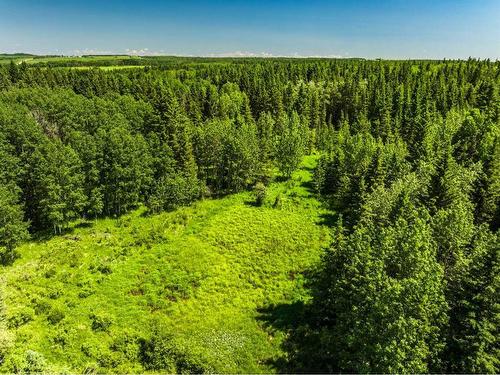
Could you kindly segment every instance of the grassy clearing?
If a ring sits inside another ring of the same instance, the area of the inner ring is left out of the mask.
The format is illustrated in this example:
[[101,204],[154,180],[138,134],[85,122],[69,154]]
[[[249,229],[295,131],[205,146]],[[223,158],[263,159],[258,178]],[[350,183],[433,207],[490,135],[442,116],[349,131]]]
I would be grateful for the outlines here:
[[[129,69],[133,69],[142,68],[143,69],[147,66],[143,65],[115,65],[113,66],[100,66],[97,68],[104,70],[114,70]],[[90,69],[93,67],[73,67],[74,70],[74,68],[79,69]]]
[[69,56],[38,56],[30,60],[28,63],[34,64],[51,62],[64,63],[78,62],[81,63],[87,63],[100,62],[121,61],[133,59],[140,59],[141,57],[125,55],[95,55],[93,56],[83,56],[79,57]]
[[[215,200],[205,200],[169,213],[145,218],[141,209],[117,220],[111,219],[100,220],[90,225],[75,223],[72,233],[44,241],[28,243],[20,248],[21,257],[11,266],[2,270],[2,281],[7,323],[16,338],[14,348],[0,369],[10,370],[32,350],[42,354],[50,371],[97,371],[136,372],[144,371],[139,357],[139,343],[150,335],[152,325],[158,322],[171,334],[172,345],[190,363],[200,364],[206,369],[218,372],[275,372],[273,362],[284,355],[280,347],[285,333],[264,323],[262,310],[278,305],[304,301],[309,298],[304,282],[304,273],[318,262],[323,248],[329,243],[329,230],[320,223],[325,210],[309,193],[310,170],[315,161],[314,157],[306,157],[301,170],[297,171],[290,182],[272,184],[268,189],[268,198],[264,207],[254,207],[252,193],[242,193]],[[282,198],[279,207],[272,208],[278,194]]]
[[14,55],[0,55],[0,64],[9,64],[12,60],[17,64],[26,63],[28,67],[55,68],[61,68],[86,69],[97,68],[109,70],[144,67],[149,65],[146,60],[139,56],[119,55],[109,55],[87,56],[75,57],[77,56],[36,56]]

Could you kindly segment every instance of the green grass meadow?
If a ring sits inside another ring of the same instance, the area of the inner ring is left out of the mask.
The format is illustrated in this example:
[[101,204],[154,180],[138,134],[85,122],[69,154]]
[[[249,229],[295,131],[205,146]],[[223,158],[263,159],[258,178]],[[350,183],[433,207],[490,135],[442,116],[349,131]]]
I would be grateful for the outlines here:
[[[22,361],[28,351],[34,351],[42,355],[49,372],[144,372],[140,357],[140,345],[158,326],[170,336],[173,351],[191,364],[200,364],[205,371],[258,373],[277,371],[275,363],[286,354],[280,347],[287,332],[272,322],[276,320],[293,318],[293,309],[279,308],[303,303],[309,299],[305,274],[316,265],[329,241],[329,231],[322,221],[327,213],[308,189],[315,157],[308,157],[289,182],[273,183],[268,187],[266,203],[263,207],[255,207],[252,193],[246,192],[219,199],[207,199],[175,211],[147,217],[143,208],[120,218],[75,223],[69,233],[48,239],[30,242],[19,248],[20,258],[1,275],[7,326],[15,338],[14,351],[0,368],[6,370],[15,369],[16,361]],[[175,365],[165,371],[180,371]]]

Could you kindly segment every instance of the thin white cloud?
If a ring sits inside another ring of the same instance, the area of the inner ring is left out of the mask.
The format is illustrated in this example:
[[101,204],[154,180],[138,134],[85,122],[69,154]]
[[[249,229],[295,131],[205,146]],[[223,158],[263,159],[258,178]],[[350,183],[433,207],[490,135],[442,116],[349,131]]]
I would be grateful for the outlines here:
[[77,49],[70,51],[67,55],[77,56],[88,55],[119,55],[142,56],[155,56],[166,55],[166,52],[163,50],[151,50],[147,48],[143,48],[137,49],[128,48],[124,50],[105,50],[89,48],[82,49]]
[[260,52],[258,53],[246,51],[234,51],[234,52],[212,53],[204,55],[200,55],[203,57],[274,57],[276,56],[271,53],[267,52]]
[[158,56],[164,54],[164,51],[160,50],[160,51],[149,50],[148,48],[134,49],[127,49],[129,48],[125,49],[125,54],[135,56]]
[[85,48],[83,49],[77,49],[70,52],[71,55],[81,56],[82,55],[110,55],[116,53],[110,50],[102,50],[89,48]]
[[[164,50],[151,50],[148,48],[127,48],[123,50],[104,50],[89,48],[82,49],[75,49],[64,55],[74,56],[91,55],[118,55],[141,56],[168,56],[191,57],[199,57],[222,58],[232,57],[237,58],[277,58],[281,57],[288,58],[346,58],[350,56],[347,52],[342,54],[313,55],[301,54],[297,52],[290,54],[276,54],[265,51],[260,52],[244,51],[238,51],[217,53],[195,54],[181,54],[168,52]],[[61,52],[57,51],[58,55]]]
[[338,54],[322,55],[306,55],[300,54],[296,52],[292,54],[275,54],[268,52],[260,52],[238,51],[232,52],[216,53],[206,54],[199,55],[202,57],[221,57],[219,58],[228,57],[250,57],[271,58],[275,57],[298,58],[345,58],[349,56],[347,52],[343,55]]

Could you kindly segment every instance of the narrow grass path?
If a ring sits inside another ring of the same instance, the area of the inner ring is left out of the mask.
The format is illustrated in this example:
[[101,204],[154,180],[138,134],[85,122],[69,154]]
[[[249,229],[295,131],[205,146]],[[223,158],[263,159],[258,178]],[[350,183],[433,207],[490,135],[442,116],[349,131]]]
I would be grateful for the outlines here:
[[[33,350],[43,355],[51,371],[144,372],[140,359],[140,340],[148,338],[152,326],[159,324],[170,333],[173,347],[182,353],[186,361],[216,372],[272,372],[276,370],[272,363],[283,355],[281,345],[285,332],[266,323],[264,311],[276,306],[305,302],[309,298],[304,273],[315,267],[329,241],[329,229],[321,222],[327,213],[310,191],[311,173],[316,158],[311,156],[305,158],[301,169],[295,173],[291,181],[271,184],[264,207],[254,207],[251,193],[246,192],[219,199],[201,201],[173,212],[147,217],[139,210],[117,220],[109,219],[99,220],[88,227],[75,224],[72,233],[45,241],[28,243],[20,248],[21,257],[12,266],[2,269],[2,291],[7,325],[15,337],[15,345],[0,370],[12,368],[26,357],[26,351]],[[279,194],[281,205],[273,207]]]

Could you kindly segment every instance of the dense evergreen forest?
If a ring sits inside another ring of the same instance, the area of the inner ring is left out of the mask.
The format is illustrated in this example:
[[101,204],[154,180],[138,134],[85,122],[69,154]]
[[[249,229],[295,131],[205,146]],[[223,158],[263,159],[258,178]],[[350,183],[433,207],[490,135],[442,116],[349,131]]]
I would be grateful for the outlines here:
[[[17,247],[25,241],[64,235],[75,220],[90,222],[103,218],[118,218],[144,206],[145,215],[154,215],[198,202],[252,190],[260,206],[272,181],[288,181],[307,155],[317,158],[309,188],[330,212],[325,219],[331,230],[331,242],[317,267],[307,275],[307,287],[312,295],[288,330],[282,346],[288,355],[274,369],[288,372],[423,373],[500,373],[500,262],[500,63],[486,60],[448,61],[394,61],[303,59],[171,59],[171,63],[112,70],[14,64],[0,64],[0,273],[10,268],[18,257]],[[202,362],[172,366],[173,349],[161,334],[152,334],[138,341],[140,370],[201,372],[210,371]],[[15,321],[0,318],[0,369],[11,372],[39,372],[37,352],[30,352],[21,360],[14,355],[10,328],[24,324],[22,315]],[[107,325],[105,319],[95,319],[96,331]],[[100,369],[113,367],[102,363]]]

